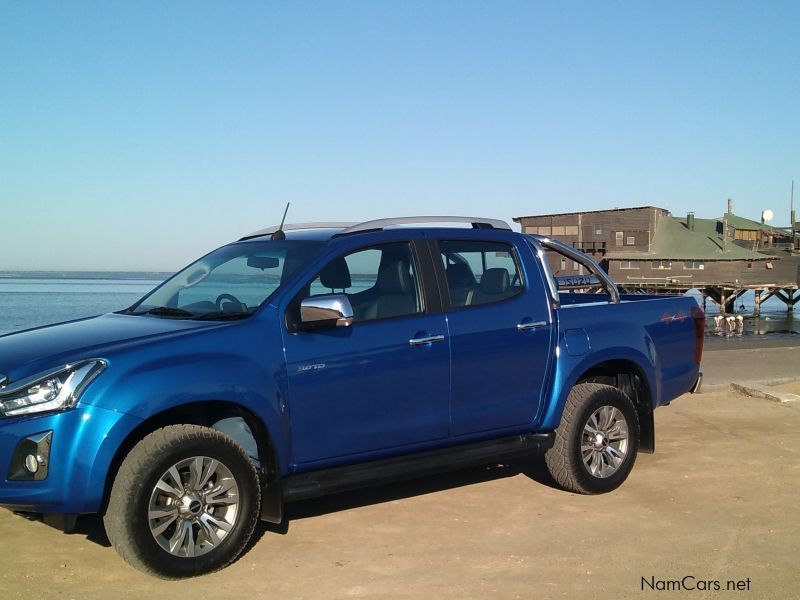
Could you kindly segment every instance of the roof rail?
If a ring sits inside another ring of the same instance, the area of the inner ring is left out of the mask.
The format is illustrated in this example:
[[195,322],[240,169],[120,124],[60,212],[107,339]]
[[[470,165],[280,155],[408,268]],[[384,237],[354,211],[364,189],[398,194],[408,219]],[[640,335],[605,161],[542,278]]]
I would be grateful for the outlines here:
[[401,217],[372,220],[352,225],[334,235],[338,236],[367,231],[381,230],[391,226],[411,224],[446,223],[468,223],[475,229],[490,229],[511,230],[511,228],[505,221],[494,219],[490,219],[474,217],[454,216],[413,216],[411,217]]
[[[411,224],[444,223],[468,223],[475,229],[488,229],[511,230],[510,226],[504,220],[458,216],[413,216],[411,217],[401,217],[372,220],[359,223],[351,222],[320,222],[289,224],[285,224],[281,230],[286,231],[317,229],[343,229],[334,236],[344,235],[361,232],[381,230],[391,226]],[[279,226],[275,225],[257,231],[242,237],[239,241],[272,234],[279,230]]]
[[[349,228],[358,224],[354,222],[312,222],[308,223],[284,224],[282,228],[283,231],[305,230],[314,229],[338,229]],[[280,229],[280,225],[275,225],[262,229],[242,237],[239,241],[247,240],[253,238],[272,234],[276,232]]]

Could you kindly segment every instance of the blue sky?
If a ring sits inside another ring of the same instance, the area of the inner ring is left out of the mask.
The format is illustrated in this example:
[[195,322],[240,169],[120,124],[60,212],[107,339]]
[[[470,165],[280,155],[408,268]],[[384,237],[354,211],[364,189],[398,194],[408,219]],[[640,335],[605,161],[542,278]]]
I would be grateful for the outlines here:
[[489,2],[4,2],[0,13],[0,269],[174,269],[214,247],[280,219],[285,202],[292,201],[290,220],[356,220],[406,214],[474,214],[508,219],[520,215],[654,204],[680,214],[692,209],[701,217],[721,215],[730,196],[738,213],[755,219],[765,207],[776,211],[775,225],[788,224],[790,181],[800,179],[800,2],[515,2]]

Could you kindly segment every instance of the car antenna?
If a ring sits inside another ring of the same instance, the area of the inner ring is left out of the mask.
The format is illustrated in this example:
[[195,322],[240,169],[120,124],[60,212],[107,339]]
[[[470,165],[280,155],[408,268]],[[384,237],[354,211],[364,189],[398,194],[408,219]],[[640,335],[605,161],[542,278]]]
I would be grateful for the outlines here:
[[290,202],[287,202],[286,208],[281,222],[277,230],[272,234],[271,239],[276,241],[280,241],[285,240],[286,236],[282,229],[283,228],[288,211],[289,210]]

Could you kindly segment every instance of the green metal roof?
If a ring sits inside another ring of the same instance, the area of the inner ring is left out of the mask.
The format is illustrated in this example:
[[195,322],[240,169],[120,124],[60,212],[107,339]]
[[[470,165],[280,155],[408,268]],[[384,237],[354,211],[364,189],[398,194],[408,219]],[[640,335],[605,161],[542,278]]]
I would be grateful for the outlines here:
[[749,250],[735,244],[729,239],[725,253],[722,248],[721,226],[718,228],[716,219],[695,219],[694,230],[689,230],[685,222],[685,218],[680,219],[669,216],[660,218],[650,244],[650,252],[637,252],[611,251],[605,256],[610,260],[701,260],[705,261],[722,260],[770,260],[776,258]]
[[[715,219],[705,219],[695,218],[695,230],[702,229],[709,231],[716,230],[721,230],[723,218],[727,216],[728,225],[738,230],[755,231],[765,231],[782,236],[789,236],[790,234],[783,228],[775,227],[730,213]],[[682,224],[686,224],[686,217],[677,218]]]
[[780,228],[774,227],[766,224],[729,213],[727,214],[728,224],[736,229],[742,230],[757,231],[765,230],[778,235],[787,235],[787,233]]

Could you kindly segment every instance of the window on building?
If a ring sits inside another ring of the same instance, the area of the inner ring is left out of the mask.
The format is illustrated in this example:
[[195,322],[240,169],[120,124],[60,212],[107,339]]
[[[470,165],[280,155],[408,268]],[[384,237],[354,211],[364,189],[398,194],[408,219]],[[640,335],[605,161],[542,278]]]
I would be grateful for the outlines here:
[[565,235],[570,236],[577,236],[578,234],[578,227],[577,225],[575,226],[566,226],[565,229]]
[[639,261],[620,261],[620,269],[625,270],[632,270],[640,268]]
[[635,245],[635,237],[633,236],[627,236],[626,239],[626,245]]
[[616,246],[622,246],[624,241],[624,232],[620,231],[619,231],[615,233],[615,240]]
[[602,235],[603,233],[603,225],[601,224],[595,224],[594,229],[594,234],[597,235]]
[[549,227],[539,227],[538,230],[538,234],[540,235],[547,236],[551,235],[551,227],[547,226]]
[[561,258],[560,263],[560,269],[561,271],[566,270],[567,264],[566,258]]
[[684,261],[684,270],[704,270],[704,261]]
[[672,263],[668,260],[661,260],[657,261],[652,261],[651,268],[655,270],[668,270],[672,268]]
[[736,229],[734,233],[734,239],[749,241],[756,241],[758,238],[758,231],[752,230],[744,230]]
[[565,226],[553,226],[552,229],[552,235],[554,236],[565,235]]
[[580,265],[577,261],[573,261],[573,271],[578,271],[580,267]]

